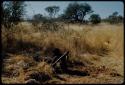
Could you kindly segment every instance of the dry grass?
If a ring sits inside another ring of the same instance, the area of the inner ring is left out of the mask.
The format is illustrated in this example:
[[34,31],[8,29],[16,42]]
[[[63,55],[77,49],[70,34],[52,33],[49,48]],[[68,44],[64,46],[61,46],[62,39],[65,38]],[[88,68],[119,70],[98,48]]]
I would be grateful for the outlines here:
[[41,62],[41,63],[36,62],[31,58],[26,56],[18,55],[10,55],[12,56],[8,59],[4,60],[3,69],[2,73],[3,71],[2,78],[2,82],[6,84],[10,84],[11,82],[11,84],[16,83],[25,83],[25,79],[28,78],[30,79],[29,75],[36,73],[42,73],[49,76],[51,78],[53,75],[53,71],[52,67],[45,62]]
[[[123,69],[124,71],[123,64],[123,37],[123,24],[117,25],[112,25],[103,23],[96,26],[86,25],[79,25],[81,26],[75,25],[69,25],[69,28],[66,24],[65,26],[65,30],[61,30],[54,32],[49,31],[45,32],[40,29],[35,29],[38,27],[35,27],[28,23],[21,23],[9,30],[5,30],[4,26],[3,28],[2,26],[2,41],[3,51],[6,52],[11,52],[16,53],[12,56],[14,57],[10,57],[10,62],[6,63],[5,68],[3,68],[7,71],[15,70],[13,66],[14,65],[18,62],[22,61],[31,64],[31,67],[28,67],[28,70],[36,70],[44,73],[51,76],[53,73],[52,68],[47,64],[45,62],[37,63],[31,58],[25,56],[19,55],[18,56],[18,52],[26,51],[26,53],[30,52],[34,52],[34,53],[38,51],[42,54],[44,54],[41,56],[51,55],[51,50],[56,47],[57,48],[61,49],[62,52],[66,51],[70,51],[70,59],[68,60],[72,61],[81,62],[87,65],[92,64],[96,66],[98,66],[103,65],[116,70],[119,74],[123,75]],[[17,77],[13,77],[16,79],[11,79],[4,77],[3,76],[2,81],[5,83],[13,83],[24,82],[25,69],[22,67],[20,67],[19,73],[22,73]],[[86,82],[88,81],[90,80],[86,80]],[[94,81],[92,82],[96,82],[96,80]],[[11,64],[8,66],[6,65]],[[47,54],[46,52],[47,49]]]

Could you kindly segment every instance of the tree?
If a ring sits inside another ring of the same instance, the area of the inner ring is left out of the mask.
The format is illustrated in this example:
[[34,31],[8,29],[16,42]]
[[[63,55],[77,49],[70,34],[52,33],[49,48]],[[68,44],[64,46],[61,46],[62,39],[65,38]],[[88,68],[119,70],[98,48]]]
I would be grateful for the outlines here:
[[101,22],[101,17],[97,14],[92,14],[89,19],[92,24],[97,24]]
[[25,12],[25,8],[24,7],[26,6],[23,1],[10,1],[6,2],[3,2],[2,5],[2,13],[3,11],[2,16],[3,23],[4,25],[7,24],[12,23],[16,24],[21,21],[23,16]]
[[56,17],[54,16],[59,12],[60,8],[57,6],[48,6],[50,7],[46,7],[45,10],[48,12],[51,19]]
[[124,18],[124,17],[120,15],[118,16],[117,17],[119,22],[123,22]]
[[2,3],[2,15],[1,20],[2,18],[2,23],[6,28],[9,24],[9,22],[11,15],[11,8],[10,3],[5,1],[5,2]]
[[59,12],[60,8],[57,6],[53,6],[54,12],[53,16],[54,14],[54,19],[55,17],[55,15]]
[[20,1],[12,1],[14,2],[10,3],[12,6],[12,16],[10,17],[10,21],[11,21],[17,24],[17,23],[21,21],[25,11],[24,10],[24,6],[25,6],[24,2]]
[[74,21],[83,21],[85,16],[88,14],[92,13],[93,12],[91,6],[89,4],[85,3],[80,4],[75,2],[74,3],[70,3],[64,12],[66,12],[64,14],[70,19]]
[[117,16],[118,14],[118,12],[113,12],[112,16]]
[[65,15],[66,14],[60,14],[57,19],[60,21],[66,21],[67,19]]
[[109,23],[111,24],[115,24],[119,23],[123,21],[123,17],[120,15],[118,15],[118,12],[113,12],[112,15],[109,15],[108,20]]
[[43,17],[43,15],[41,14],[35,14],[32,19],[32,24],[35,26],[41,22]]
[[41,14],[37,14],[33,16],[33,20],[37,21],[39,21],[37,22],[42,21],[43,17],[43,15]]
[[46,23],[44,22],[48,22],[47,18],[45,17],[41,14],[35,14],[32,19],[32,24],[35,26],[41,22]]

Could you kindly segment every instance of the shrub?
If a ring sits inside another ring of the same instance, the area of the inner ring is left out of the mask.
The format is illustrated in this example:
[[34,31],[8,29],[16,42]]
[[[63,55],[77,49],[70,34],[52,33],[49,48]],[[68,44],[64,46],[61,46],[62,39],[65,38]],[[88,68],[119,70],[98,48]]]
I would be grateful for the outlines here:
[[99,15],[98,14],[94,14],[90,16],[90,22],[93,24],[97,24],[101,22],[101,19]]

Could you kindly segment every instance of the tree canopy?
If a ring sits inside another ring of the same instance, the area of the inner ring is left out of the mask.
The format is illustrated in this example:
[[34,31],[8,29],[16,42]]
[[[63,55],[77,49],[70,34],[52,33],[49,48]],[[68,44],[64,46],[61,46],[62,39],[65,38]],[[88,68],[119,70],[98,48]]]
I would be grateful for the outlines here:
[[97,14],[92,14],[89,19],[92,24],[97,24],[101,22],[101,17]]
[[60,10],[59,6],[48,6],[50,7],[46,7],[45,9],[49,14],[50,18],[55,18],[55,16],[59,11]]
[[86,3],[82,3],[80,4],[76,2],[72,3],[70,3],[66,9],[64,14],[65,14],[66,17],[75,21],[83,21],[85,16],[88,14],[93,12],[91,6],[90,5]]
[[2,10],[3,14],[2,12],[2,17],[3,21],[2,19],[3,23],[4,24],[9,22],[10,23],[12,23],[16,24],[20,21],[21,21],[23,16],[25,12],[25,8],[23,8],[27,5],[23,3],[25,2],[21,1],[9,1],[7,2],[3,2],[2,5]]

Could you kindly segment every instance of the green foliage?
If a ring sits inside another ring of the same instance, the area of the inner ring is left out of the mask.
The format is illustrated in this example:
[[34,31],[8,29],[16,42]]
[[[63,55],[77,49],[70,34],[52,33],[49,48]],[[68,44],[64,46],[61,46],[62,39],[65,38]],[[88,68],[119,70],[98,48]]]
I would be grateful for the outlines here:
[[97,24],[101,22],[101,17],[97,14],[92,14],[89,19],[91,20],[89,21],[93,24]]
[[41,21],[43,19],[43,15],[41,14],[37,14],[33,16],[33,20],[37,21]]
[[57,19],[59,20],[57,21],[67,21],[66,15],[64,14],[60,14],[62,15],[59,15]]
[[107,18],[107,21],[111,24],[117,24],[123,22],[124,19],[123,18],[121,15],[118,15],[118,12],[115,12]]
[[74,15],[72,14],[76,14],[76,13],[79,8],[79,4],[77,3],[70,3],[66,9],[65,14],[65,15],[69,16],[67,17]]
[[[47,23],[51,23],[53,22],[48,19],[46,18],[48,17],[46,17],[41,14],[35,14],[32,19],[31,22],[34,26],[36,26],[42,22],[43,24]],[[53,19],[53,21],[54,21],[54,20]]]
[[41,14],[37,14],[35,15],[34,15],[32,20],[32,24],[35,26],[41,22],[43,18],[43,15]]
[[93,12],[91,6],[89,4],[85,3],[80,4],[75,2],[74,3],[70,3],[66,9],[64,14],[65,14],[66,17],[70,19],[71,18],[75,20],[76,21],[83,21],[85,16],[88,14]]
[[23,3],[25,2],[19,1],[9,1],[7,2],[3,2],[2,5],[2,23],[6,26],[12,23],[15,24],[16,24],[21,21],[23,16],[25,12],[25,8],[23,7],[27,6]]
[[57,6],[48,6],[50,7],[46,7],[45,9],[49,14],[50,18],[55,18],[55,15],[59,12],[60,8]]

